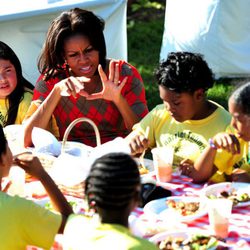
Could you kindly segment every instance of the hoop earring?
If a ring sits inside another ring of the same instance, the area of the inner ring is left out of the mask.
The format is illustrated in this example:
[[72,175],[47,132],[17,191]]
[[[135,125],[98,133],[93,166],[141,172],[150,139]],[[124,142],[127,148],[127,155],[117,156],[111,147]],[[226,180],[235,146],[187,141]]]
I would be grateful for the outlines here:
[[68,71],[69,75],[73,75],[73,72],[68,63],[66,59],[65,60],[63,66],[63,67],[66,71],[67,73]]

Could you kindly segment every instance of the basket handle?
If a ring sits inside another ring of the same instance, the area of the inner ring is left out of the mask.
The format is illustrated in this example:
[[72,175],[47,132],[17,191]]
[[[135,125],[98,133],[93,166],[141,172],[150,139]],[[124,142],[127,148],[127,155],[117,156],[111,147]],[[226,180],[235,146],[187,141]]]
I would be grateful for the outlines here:
[[97,146],[99,146],[101,145],[100,134],[98,129],[95,123],[91,120],[89,118],[81,117],[82,118],[78,118],[72,122],[70,124],[67,128],[64,135],[62,143],[62,148],[61,150],[63,154],[65,150],[65,145],[69,134],[71,130],[77,123],[82,122],[86,122],[90,124],[94,129],[96,137],[96,142]]

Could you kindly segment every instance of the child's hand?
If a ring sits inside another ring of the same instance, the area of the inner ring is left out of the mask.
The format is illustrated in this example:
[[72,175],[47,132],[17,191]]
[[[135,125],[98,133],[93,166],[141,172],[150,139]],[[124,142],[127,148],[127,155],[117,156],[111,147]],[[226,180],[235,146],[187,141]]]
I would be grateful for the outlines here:
[[45,171],[39,159],[35,156],[30,153],[27,152],[17,156],[14,160],[15,164],[16,164],[20,167],[25,170],[25,172],[38,179],[40,178],[40,177]]
[[130,136],[129,144],[132,156],[133,155],[141,154],[145,150],[147,149],[149,144],[149,140],[143,135],[134,135],[132,139]]
[[227,134],[229,133],[221,132],[223,133],[219,133],[212,138],[213,142],[217,148],[220,148],[226,150],[231,153],[234,154],[239,154],[240,152],[240,144],[236,136],[232,134]]
[[232,177],[232,181],[237,182],[245,182],[250,183],[250,175],[245,171],[241,169],[237,169],[235,170],[234,170],[231,176]]
[[185,159],[181,161],[179,165],[179,169],[181,173],[181,174],[191,177],[194,170],[195,170],[194,167],[194,162],[192,160],[188,159]]

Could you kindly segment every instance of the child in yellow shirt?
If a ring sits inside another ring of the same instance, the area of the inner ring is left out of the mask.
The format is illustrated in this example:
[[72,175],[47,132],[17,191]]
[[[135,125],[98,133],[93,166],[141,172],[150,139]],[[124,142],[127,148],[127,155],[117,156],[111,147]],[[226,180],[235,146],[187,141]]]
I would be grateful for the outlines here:
[[27,245],[34,245],[46,249],[50,249],[57,233],[62,233],[68,216],[73,212],[71,207],[54,182],[44,169],[37,157],[27,153],[16,157],[15,164],[22,168],[31,175],[41,181],[47,192],[55,208],[60,213],[55,213],[44,208],[30,200],[17,196],[11,196],[5,193],[6,188],[2,187],[2,177],[8,176],[10,168],[13,163],[13,157],[3,132],[2,126],[0,124],[0,220],[1,224],[0,231],[0,249],[25,250]]
[[3,127],[12,124],[22,124],[23,120],[31,102],[33,94],[31,90],[35,87],[22,76],[22,70],[20,62],[17,56],[14,52],[8,45],[1,41],[0,42],[0,123]]
[[250,154],[249,150],[250,132],[250,81],[238,87],[231,95],[229,99],[229,111],[232,115],[231,126],[224,132],[219,133],[209,140],[209,146],[205,149],[203,153],[193,165],[188,160],[182,164],[182,173],[187,175],[193,178],[194,182],[201,182],[209,180],[216,182],[229,181],[250,182]]

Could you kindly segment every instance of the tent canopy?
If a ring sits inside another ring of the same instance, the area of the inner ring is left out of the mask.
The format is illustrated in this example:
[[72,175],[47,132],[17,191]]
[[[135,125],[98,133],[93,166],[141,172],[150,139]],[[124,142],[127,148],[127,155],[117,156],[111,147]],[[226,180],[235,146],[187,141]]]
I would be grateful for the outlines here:
[[101,17],[105,20],[105,28],[104,32],[107,49],[107,56],[113,58],[127,60],[127,46],[126,11],[127,4],[126,0],[43,0],[0,0],[0,40],[8,44],[15,52],[19,58],[22,64],[23,74],[34,85],[39,75],[37,67],[37,60],[43,44],[49,26],[52,20],[63,11],[76,7],[92,11],[97,15]]
[[168,53],[174,51],[185,51],[198,52],[203,54],[205,59],[214,72],[216,77],[249,77],[250,73],[250,17],[249,13],[250,5],[250,0],[174,0],[166,0],[165,22],[163,39],[160,57],[161,60],[166,59]]

